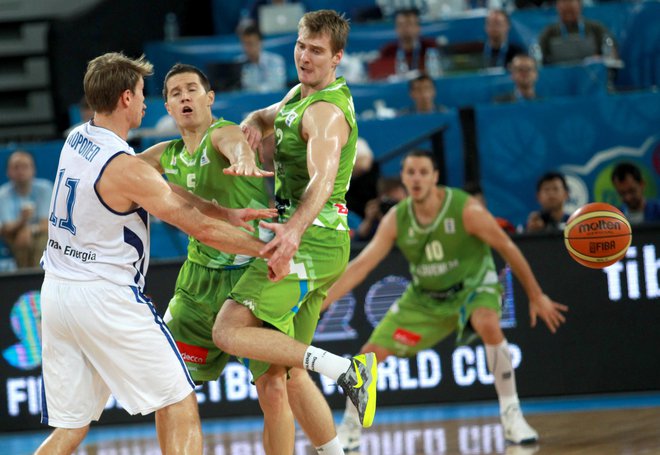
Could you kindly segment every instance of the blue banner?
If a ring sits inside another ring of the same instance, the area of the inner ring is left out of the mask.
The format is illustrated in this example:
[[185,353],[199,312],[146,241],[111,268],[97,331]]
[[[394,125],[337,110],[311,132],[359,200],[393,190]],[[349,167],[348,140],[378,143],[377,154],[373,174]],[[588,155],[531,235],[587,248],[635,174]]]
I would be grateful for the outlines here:
[[589,201],[603,201],[619,205],[618,199],[610,182],[610,173],[615,163],[626,159],[640,165],[647,180],[646,197],[657,198],[660,185],[660,93],[638,93],[612,96],[599,96],[588,98],[553,99],[542,102],[506,105],[478,106],[476,112],[481,179],[488,205],[492,212],[517,224],[524,224],[528,213],[538,207],[535,194],[537,179],[547,171],[558,170],[566,175],[570,187],[571,199],[566,211],[571,211]]

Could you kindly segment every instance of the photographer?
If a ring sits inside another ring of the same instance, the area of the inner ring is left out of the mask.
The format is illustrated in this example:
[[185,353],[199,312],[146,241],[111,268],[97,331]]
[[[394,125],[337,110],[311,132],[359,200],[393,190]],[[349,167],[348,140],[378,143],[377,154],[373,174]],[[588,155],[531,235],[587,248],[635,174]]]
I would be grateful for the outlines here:
[[387,211],[407,196],[405,188],[399,178],[380,178],[377,185],[378,197],[370,200],[366,203],[365,210],[365,215],[356,232],[355,240],[360,241],[367,241],[372,238],[382,218]]

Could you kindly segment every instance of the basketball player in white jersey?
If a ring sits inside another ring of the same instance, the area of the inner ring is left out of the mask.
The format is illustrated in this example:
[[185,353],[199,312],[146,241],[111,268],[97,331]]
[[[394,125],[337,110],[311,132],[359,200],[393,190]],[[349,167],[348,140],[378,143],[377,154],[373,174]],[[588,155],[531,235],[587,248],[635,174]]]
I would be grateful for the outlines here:
[[143,90],[145,76],[152,74],[152,65],[142,57],[134,60],[118,53],[108,53],[89,62],[84,80],[86,98],[96,113],[91,121],[76,128],[69,134],[61,153],[51,205],[48,245],[43,258],[45,277],[41,293],[43,361],[42,422],[56,428],[37,450],[37,454],[71,454],[85,437],[91,421],[98,419],[111,393],[130,414],[155,412],[159,443],[164,454],[202,454],[202,436],[193,383],[169,332],[149,300],[142,292],[149,259],[149,232],[147,211],[214,248],[227,252],[258,256],[263,243],[251,235],[215,218],[224,218],[244,227],[249,219],[270,215],[268,211],[245,209],[237,213],[200,199],[186,191],[174,192],[158,172],[138,158],[126,141],[129,130],[139,126],[145,110]]

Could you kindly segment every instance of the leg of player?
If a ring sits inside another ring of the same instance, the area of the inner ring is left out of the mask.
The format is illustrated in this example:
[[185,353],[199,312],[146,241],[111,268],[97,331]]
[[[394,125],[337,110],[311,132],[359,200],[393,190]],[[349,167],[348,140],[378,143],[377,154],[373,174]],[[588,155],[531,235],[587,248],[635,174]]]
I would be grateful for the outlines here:
[[88,433],[89,425],[81,428],[75,428],[71,429],[67,428],[56,428],[51,434],[40,446],[36,451],[34,455],[59,455],[72,454],[80,444]]
[[297,341],[281,332],[260,327],[260,322],[247,307],[232,300],[227,300],[220,311],[213,328],[213,342],[223,351],[233,355],[285,366],[303,368],[320,373],[336,381],[358,409],[361,423],[365,427],[371,426],[375,414],[377,375],[377,362],[374,353],[361,354],[349,360],[326,351]]
[[295,429],[293,415],[289,406],[287,396],[287,384],[286,368],[278,365],[272,365],[267,372],[259,377],[255,382],[260,406],[264,415],[264,424],[263,443],[265,453],[269,455],[275,454],[294,453]]
[[506,440],[515,444],[524,444],[536,442],[539,434],[527,423],[522,414],[516,388],[515,375],[507,342],[501,330],[499,318],[495,311],[485,308],[478,308],[472,314],[470,319],[472,326],[482,339],[485,345],[486,349],[488,367],[493,375],[500,406],[500,414]]
[[192,392],[184,399],[176,403],[157,410],[155,414],[156,428],[162,453],[166,455],[175,454],[201,454],[203,450],[201,426],[198,411],[198,406],[195,392]]
[[[344,451],[338,439],[331,411],[320,390],[305,370],[298,368],[294,368],[289,371],[290,378],[287,384],[287,388],[290,406],[297,421],[319,454],[328,455],[343,455]],[[357,424],[359,425],[356,408],[351,404],[356,416]]]
[[[346,452],[359,452],[361,439],[362,430],[358,414],[356,408],[352,404],[351,400],[347,397],[345,411],[342,420],[337,428],[338,438]],[[383,361],[393,353],[381,346],[371,343],[367,343],[361,349],[360,353],[371,352],[375,353],[378,363]]]

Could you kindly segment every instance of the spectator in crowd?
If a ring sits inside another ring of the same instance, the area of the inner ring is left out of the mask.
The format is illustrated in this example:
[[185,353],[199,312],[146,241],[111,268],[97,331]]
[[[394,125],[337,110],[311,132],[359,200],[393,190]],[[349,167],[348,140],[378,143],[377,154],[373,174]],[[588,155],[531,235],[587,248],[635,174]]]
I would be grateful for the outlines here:
[[534,232],[558,230],[562,230],[570,215],[564,211],[564,204],[568,201],[569,195],[569,189],[565,177],[560,173],[552,171],[545,174],[538,180],[536,190],[536,196],[541,210],[531,212],[528,217],[527,224],[527,232]]
[[399,178],[381,178],[378,182],[378,196],[372,200],[368,201],[365,207],[365,215],[356,232],[355,239],[359,241],[367,241],[371,239],[376,231],[380,222],[385,214],[395,205],[407,196],[406,190]]
[[52,183],[44,179],[35,178],[35,164],[32,155],[26,151],[18,150],[9,155],[7,166],[7,176],[9,181],[0,187],[0,232],[2,237],[9,246],[18,268],[33,267],[38,266],[47,241],[48,218],[52,188]]
[[80,100],[77,106],[79,115],[79,120],[77,123],[73,124],[67,129],[65,131],[63,135],[66,138],[73,128],[79,125],[87,122],[93,118],[94,113],[87,101],[84,95]]
[[[378,196],[377,187],[380,174],[379,164],[375,162],[373,152],[367,141],[359,136],[356,145],[356,158],[351,177],[350,186],[346,194],[346,204],[349,209],[349,227],[357,228],[365,214],[365,208],[368,201]],[[357,225],[350,227],[351,213],[356,214]]]
[[483,61],[484,67],[497,67],[506,68],[517,54],[525,53],[521,47],[509,42],[510,19],[505,11],[500,9],[493,9],[488,12],[485,21],[485,30],[487,37],[483,47]]
[[643,177],[640,168],[634,164],[629,162],[623,162],[616,165],[611,174],[611,180],[615,189],[622,201],[621,209],[631,224],[638,224],[644,222],[655,222],[660,221],[660,200],[646,199],[644,192],[646,185]]
[[417,9],[411,8],[397,11],[395,18],[395,29],[398,39],[383,46],[380,50],[378,58],[369,64],[369,78],[374,79],[379,79],[394,75],[404,75],[412,70],[425,71],[427,54],[428,49],[438,49],[435,39],[421,37],[420,17]]
[[525,54],[518,54],[513,59],[509,65],[510,75],[515,85],[514,91],[506,94],[495,97],[494,102],[500,102],[532,101],[537,99],[536,88],[536,83],[538,79],[538,72],[535,60],[531,57]]
[[540,35],[539,42],[543,56],[543,62],[551,64],[573,62],[578,62],[585,58],[597,56],[601,56],[604,52],[612,54],[605,57],[617,58],[617,52],[611,32],[601,23],[583,18],[582,13],[582,0],[557,0],[556,7],[559,18],[558,22],[547,26]]
[[[476,199],[485,208],[487,208],[487,204],[485,196],[482,188],[480,184],[476,182],[469,182],[464,185],[464,191],[465,191]],[[516,230],[515,226],[508,220],[504,218],[493,215],[497,223],[503,230],[509,234],[514,234]]]
[[446,106],[436,103],[436,97],[437,93],[436,89],[435,82],[432,78],[425,74],[422,74],[417,77],[409,81],[409,95],[413,104],[410,107],[402,109],[399,113],[401,115],[434,113],[447,112],[448,108]]
[[241,74],[241,89],[254,92],[268,92],[282,90],[286,89],[286,67],[284,58],[278,54],[262,50],[262,37],[260,32],[256,25],[249,25],[239,30],[239,38],[243,49],[243,53],[238,60],[242,63]]

